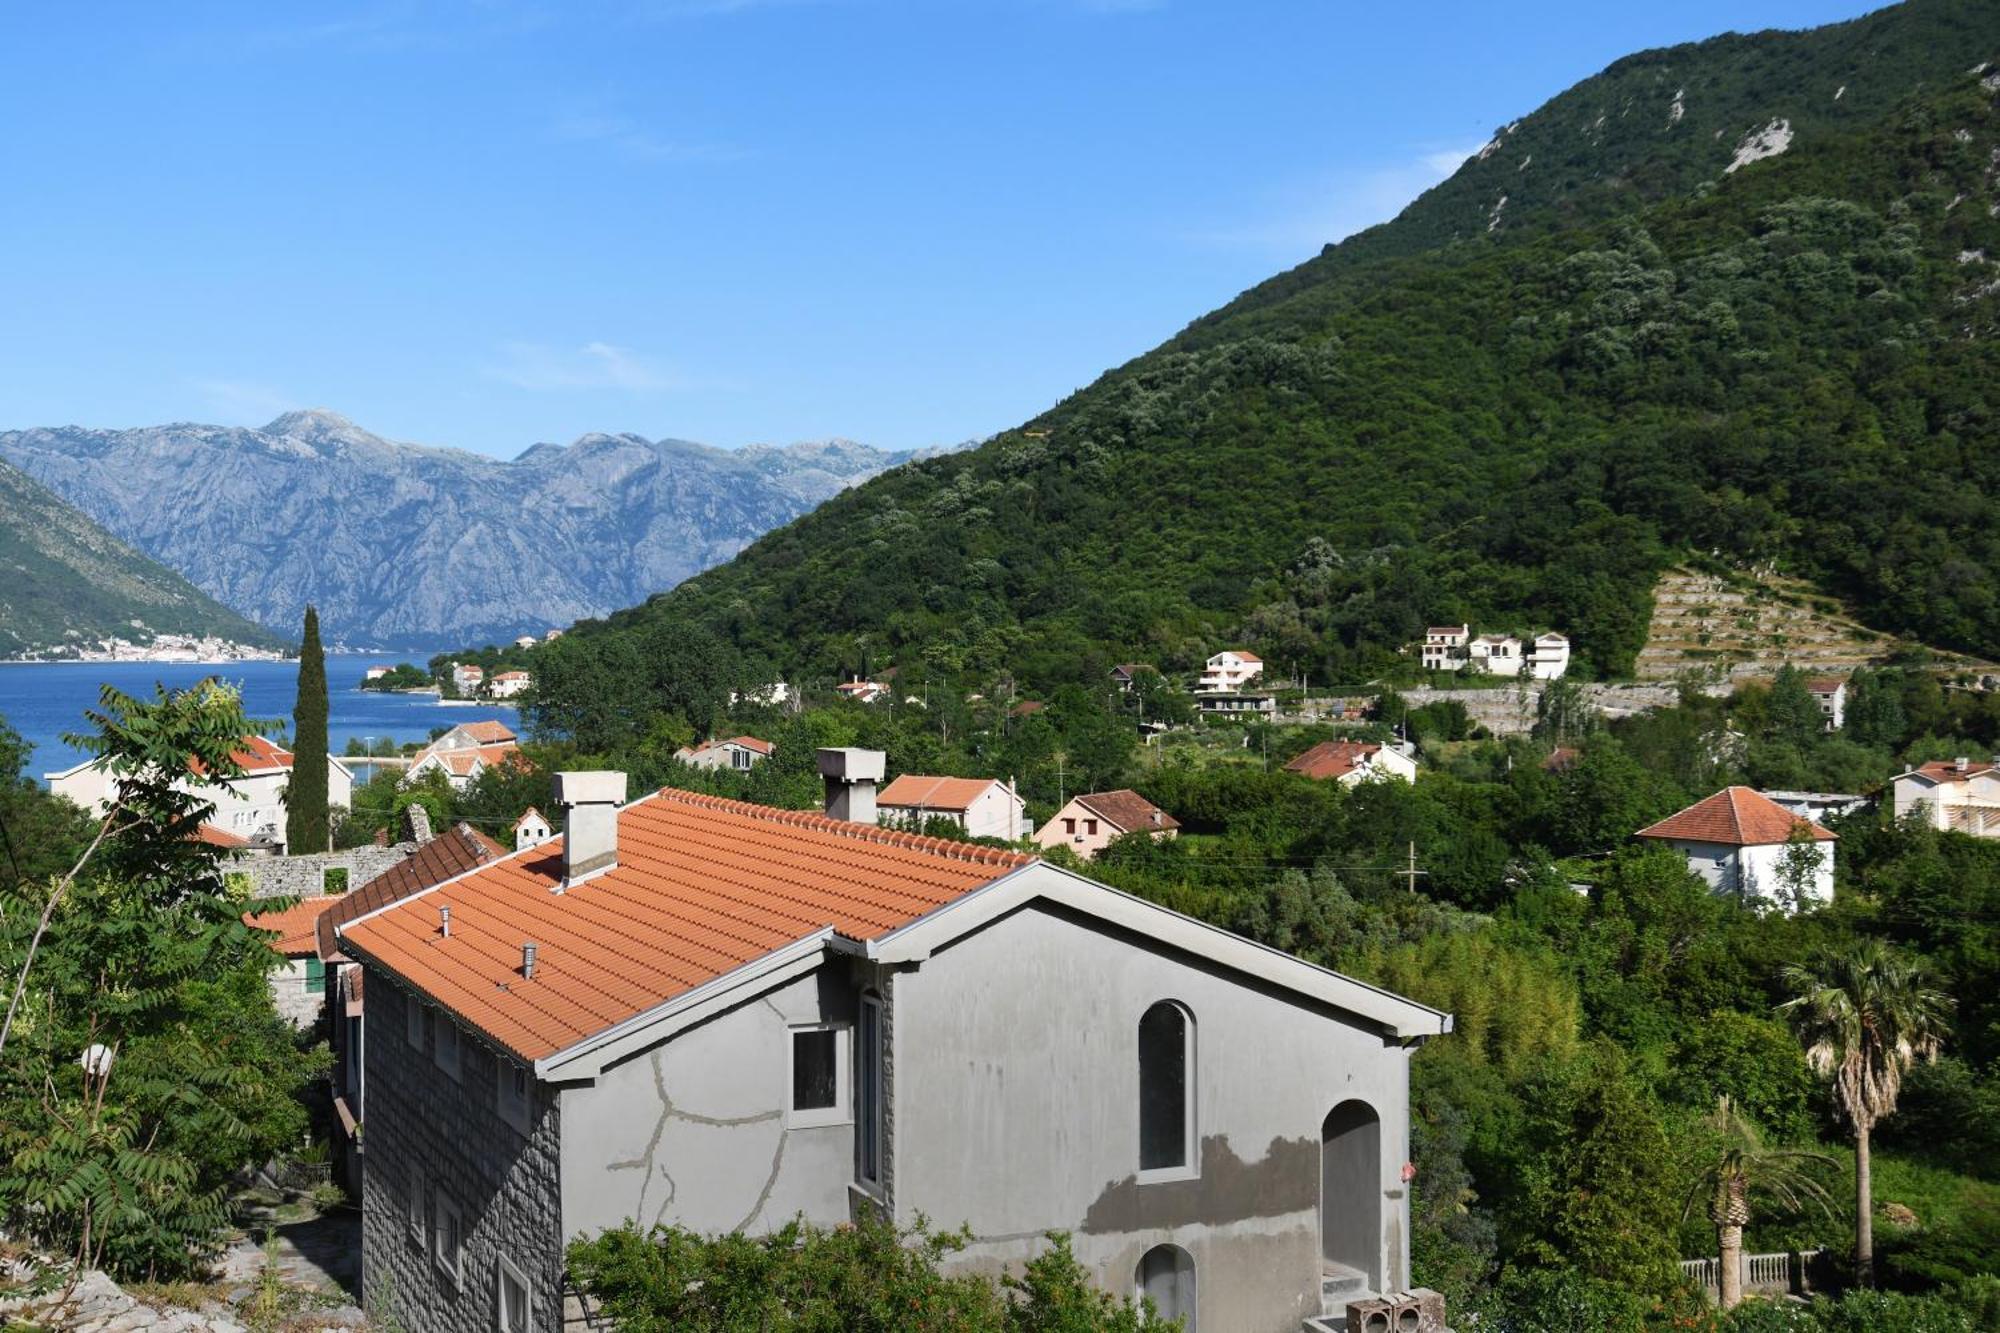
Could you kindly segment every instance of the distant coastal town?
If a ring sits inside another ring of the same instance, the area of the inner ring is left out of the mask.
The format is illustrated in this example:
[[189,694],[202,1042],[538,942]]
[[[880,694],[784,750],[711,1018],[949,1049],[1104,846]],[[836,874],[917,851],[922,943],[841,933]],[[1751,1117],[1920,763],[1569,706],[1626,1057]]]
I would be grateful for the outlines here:
[[145,662],[191,664],[225,664],[249,661],[283,661],[290,655],[283,651],[257,647],[211,636],[199,637],[161,633],[144,644],[116,636],[87,644],[68,644],[27,653],[8,661],[19,663],[75,662]]

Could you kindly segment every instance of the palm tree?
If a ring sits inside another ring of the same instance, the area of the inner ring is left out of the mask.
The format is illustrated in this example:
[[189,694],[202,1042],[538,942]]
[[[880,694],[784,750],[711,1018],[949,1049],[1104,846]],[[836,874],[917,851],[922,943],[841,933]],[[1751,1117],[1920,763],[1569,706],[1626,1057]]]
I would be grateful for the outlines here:
[[1836,1164],[1824,1154],[1802,1150],[1765,1148],[1757,1129],[1725,1095],[1704,1122],[1720,1141],[1723,1150],[1696,1178],[1688,1194],[1683,1217],[1705,1200],[1707,1214],[1717,1231],[1720,1266],[1720,1303],[1723,1310],[1733,1309],[1742,1299],[1742,1231],[1750,1219],[1749,1195],[1755,1190],[1791,1213],[1803,1211],[1809,1206],[1831,1215],[1833,1198],[1816,1174]]
[[1903,1076],[1916,1061],[1934,1059],[1945,1037],[1952,999],[1930,986],[1924,963],[1877,942],[1867,941],[1829,953],[1810,966],[1787,965],[1782,976],[1792,998],[1781,1005],[1814,1070],[1831,1081],[1836,1105],[1854,1129],[1856,1145],[1856,1277],[1861,1286],[1873,1285],[1871,1134],[1876,1123],[1894,1112]]

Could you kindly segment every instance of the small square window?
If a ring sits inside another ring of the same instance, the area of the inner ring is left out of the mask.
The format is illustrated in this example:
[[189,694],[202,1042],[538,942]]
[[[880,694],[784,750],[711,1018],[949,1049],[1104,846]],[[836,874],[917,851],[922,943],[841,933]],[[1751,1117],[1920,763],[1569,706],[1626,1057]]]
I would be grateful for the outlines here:
[[848,1031],[844,1026],[826,1025],[792,1030],[791,1036],[789,1113],[786,1121],[790,1127],[809,1127],[844,1123],[847,1118],[848,1086]]
[[1095,819],[1085,819],[1085,830],[1087,836],[1095,836],[1098,832],[1098,821]]
[[305,993],[323,995],[326,990],[326,976],[325,963],[317,957],[306,958],[305,983]]

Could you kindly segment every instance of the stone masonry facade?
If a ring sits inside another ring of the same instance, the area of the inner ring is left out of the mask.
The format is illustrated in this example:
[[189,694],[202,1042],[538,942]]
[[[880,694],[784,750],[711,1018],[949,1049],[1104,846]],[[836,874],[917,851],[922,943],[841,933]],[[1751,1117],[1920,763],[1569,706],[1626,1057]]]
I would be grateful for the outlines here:
[[[563,1239],[561,1231],[559,1104],[555,1090],[530,1079],[525,1134],[500,1108],[499,1075],[506,1058],[459,1025],[457,1077],[436,1063],[437,1024],[452,1021],[386,972],[368,968],[367,1112],[361,1129],[366,1148],[363,1200],[363,1303],[371,1314],[423,1333],[488,1333],[496,1327],[502,1260],[527,1279],[532,1291],[527,1328],[554,1329],[562,1324]],[[440,1263],[439,1204],[454,1208],[460,1220],[461,1254],[455,1279]],[[408,1014],[414,1004],[423,1015],[420,1046],[410,1044]],[[418,1199],[421,1227],[410,1226],[412,1194]]]
[[[419,844],[410,840],[383,847],[368,845],[332,852],[294,856],[245,856],[224,864],[225,874],[248,876],[249,898],[307,897],[335,891],[352,891],[363,886],[412,854]],[[344,890],[336,890],[327,885],[327,871],[345,868],[347,876]]]

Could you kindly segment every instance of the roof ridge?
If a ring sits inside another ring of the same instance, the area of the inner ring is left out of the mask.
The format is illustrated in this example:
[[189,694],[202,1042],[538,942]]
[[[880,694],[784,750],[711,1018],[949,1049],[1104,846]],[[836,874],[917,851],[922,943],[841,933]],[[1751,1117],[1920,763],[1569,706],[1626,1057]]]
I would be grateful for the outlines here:
[[721,811],[767,822],[812,829],[874,843],[984,864],[1017,867],[1036,861],[1036,857],[1022,853],[836,819],[819,812],[785,809],[663,786],[656,794],[660,798],[694,807]]

